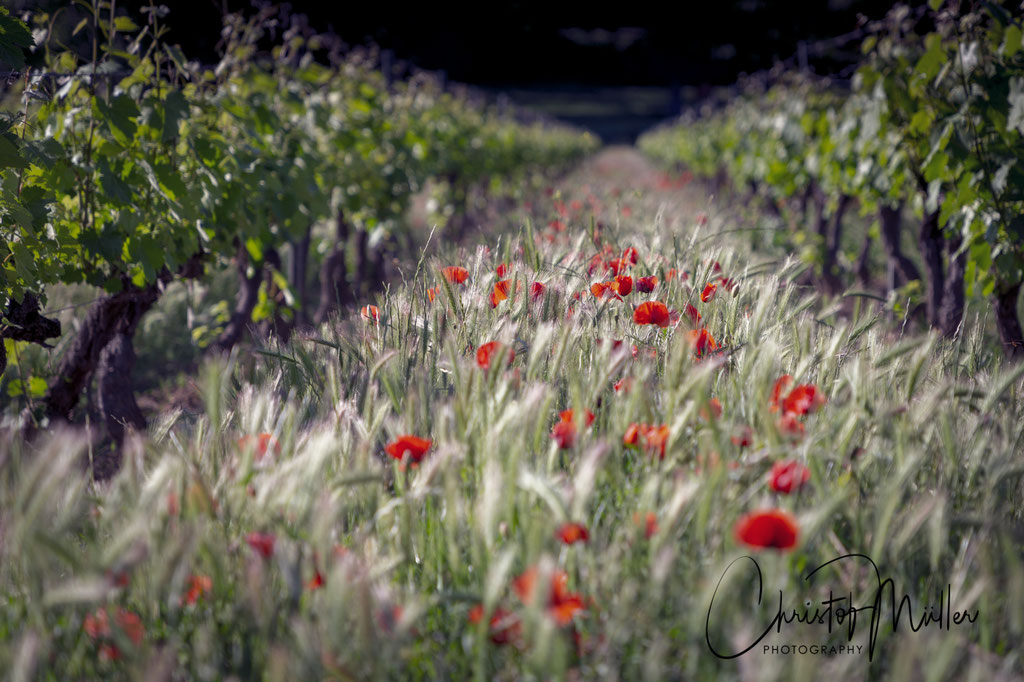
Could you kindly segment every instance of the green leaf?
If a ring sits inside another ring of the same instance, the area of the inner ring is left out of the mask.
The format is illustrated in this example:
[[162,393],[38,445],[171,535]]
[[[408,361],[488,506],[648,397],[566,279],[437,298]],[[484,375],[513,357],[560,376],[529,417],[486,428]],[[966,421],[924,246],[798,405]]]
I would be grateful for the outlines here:
[[167,164],[157,164],[154,169],[155,174],[159,181],[160,185],[172,201],[176,201],[182,199],[187,193],[187,188],[179,173],[174,168]]
[[938,11],[943,4],[944,0],[928,0],[928,4],[932,11]]
[[263,258],[263,246],[260,241],[254,238],[250,238],[245,241],[245,246],[253,262],[262,262]]
[[26,208],[22,204],[18,197],[10,190],[4,189],[0,206],[6,214],[10,216],[14,223],[20,226],[30,234],[34,234],[34,228],[35,224],[31,212]]
[[1012,23],[1006,30],[1004,36],[1004,42],[1002,48],[1003,55],[1008,58],[1013,57],[1021,48],[1024,41],[1024,33],[1018,25]]
[[26,24],[9,13],[8,9],[0,6],[0,62],[6,63],[14,70],[20,70],[25,64],[24,51],[35,45],[34,40]]
[[915,75],[922,77],[930,81],[938,74],[947,61],[945,53],[942,44],[942,39],[940,35],[936,33],[930,33],[925,38],[926,50],[914,67]]
[[8,243],[14,258],[14,263],[18,276],[23,282],[28,283],[34,282],[36,269],[34,255],[26,246],[23,242],[17,241]]
[[63,146],[51,136],[40,140],[29,140],[24,143],[22,149],[22,153],[29,163],[47,169],[52,168],[57,161],[65,156],[65,152]]
[[29,380],[29,395],[34,398],[39,398],[45,395],[47,388],[47,382],[43,377],[33,376]]
[[134,101],[126,95],[118,95],[108,103],[100,98],[94,99],[96,114],[107,121],[112,135],[119,144],[127,146],[133,141],[138,127],[136,120],[140,114],[139,110]]
[[126,16],[119,16],[114,19],[114,27],[116,31],[123,32],[134,32],[138,30],[138,25],[130,18]]
[[132,204],[133,198],[133,194],[129,185],[123,181],[121,177],[112,170],[106,158],[100,156],[97,161],[97,166],[100,172],[100,183],[104,193],[110,199],[115,203],[123,206]]
[[18,147],[5,136],[0,135],[0,168],[24,168],[28,166],[28,163],[19,150]]
[[162,141],[167,142],[171,141],[178,137],[179,124],[186,116],[189,110],[189,106],[184,96],[177,90],[172,90],[167,94],[164,104],[164,120],[162,134]]

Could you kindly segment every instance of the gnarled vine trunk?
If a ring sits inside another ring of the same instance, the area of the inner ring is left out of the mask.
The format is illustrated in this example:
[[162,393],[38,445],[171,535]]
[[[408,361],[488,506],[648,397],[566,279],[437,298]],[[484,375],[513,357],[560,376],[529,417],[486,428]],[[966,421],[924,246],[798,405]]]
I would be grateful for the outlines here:
[[947,264],[941,305],[939,317],[940,329],[946,337],[953,338],[959,329],[963,317],[965,302],[965,292],[964,279],[966,268],[966,253],[957,253],[962,245],[962,239],[958,234],[947,238],[946,245]]
[[870,257],[872,241],[870,235],[865,235],[863,243],[857,261],[855,270],[858,280],[862,286],[867,284],[870,279]]
[[301,240],[292,242],[291,259],[289,263],[289,271],[288,275],[290,284],[293,288],[296,302],[294,313],[294,324],[299,327],[311,321],[308,309],[308,271],[309,253],[311,245],[311,228],[307,228]]
[[926,280],[925,285],[927,320],[929,325],[935,328],[941,328],[940,313],[945,286],[945,276],[943,260],[943,252],[944,240],[938,221],[939,216],[937,212],[926,212],[919,233],[921,249],[926,272]]
[[915,280],[921,280],[920,273],[912,261],[902,252],[901,243],[901,207],[892,207],[884,204],[879,208],[880,232],[881,240],[891,266],[895,274],[894,288]]
[[116,321],[116,331],[101,351],[96,369],[96,403],[106,427],[107,434],[113,444],[113,449],[99,451],[93,461],[95,478],[102,480],[111,477],[120,467],[122,446],[128,430],[142,431],[146,426],[146,421],[135,400],[131,378],[136,358],[133,346],[133,336],[139,322],[156,301],[157,295],[149,297],[138,297],[124,309],[124,315]]
[[994,298],[997,328],[1006,357],[1015,360],[1024,359],[1024,338],[1018,314],[1018,302],[1022,283],[1018,283],[997,287]]
[[21,302],[11,301],[3,315],[8,320],[7,324],[0,325],[0,375],[4,372],[7,362],[6,351],[2,339],[11,339],[17,341],[25,341],[45,346],[48,339],[60,336],[61,332],[61,326],[59,321],[44,317],[40,312],[40,306],[38,298],[32,294],[25,294]]
[[333,251],[325,260],[321,269],[320,278],[320,301],[314,316],[315,322],[320,323],[325,321],[331,310],[335,309],[343,300],[345,284],[345,250],[349,234],[349,226],[340,208],[336,218],[336,241]]
[[159,292],[155,284],[143,288],[131,287],[121,292],[104,297],[95,303],[90,309],[77,336],[63,355],[58,365],[56,374],[50,382],[43,401],[46,415],[51,421],[63,421],[69,418],[105,348],[117,336],[127,336],[129,341],[140,318],[157,300]]
[[815,188],[815,232],[818,236],[822,251],[822,279],[825,287],[831,293],[837,293],[841,288],[841,281],[836,272],[838,245],[837,234],[840,228],[841,214],[845,209],[845,203],[849,201],[849,197],[841,196],[839,208],[832,217],[828,215],[827,206],[827,198],[820,189]]
[[243,245],[239,245],[236,254],[236,266],[239,278],[239,290],[237,295],[235,308],[224,330],[211,348],[223,351],[228,351],[240,341],[249,322],[258,299],[258,293],[263,273],[263,267],[253,267],[252,275],[248,274],[250,259]]

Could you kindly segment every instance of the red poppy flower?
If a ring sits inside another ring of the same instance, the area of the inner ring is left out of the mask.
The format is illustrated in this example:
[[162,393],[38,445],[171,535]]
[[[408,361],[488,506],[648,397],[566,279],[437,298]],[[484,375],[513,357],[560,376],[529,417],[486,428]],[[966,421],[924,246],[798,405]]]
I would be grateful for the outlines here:
[[748,426],[739,426],[731,437],[731,442],[741,448],[750,446],[753,441],[753,430]]
[[666,281],[670,281],[674,280],[677,276],[677,271],[675,268],[671,268],[666,272],[665,277]]
[[[578,594],[568,592],[567,586],[568,578],[566,572],[555,570],[552,575],[546,603],[547,612],[559,626],[564,626],[570,623],[577,612],[584,610],[582,597]],[[530,605],[536,600],[538,571],[535,567],[527,570],[513,581],[513,588],[525,604]]]
[[490,300],[492,308],[497,307],[499,302],[508,299],[510,292],[510,280],[502,280],[495,283],[492,293],[490,295]]
[[497,266],[495,270],[496,276],[500,279],[511,273],[511,264],[507,263],[502,263]]
[[583,207],[583,203],[579,200],[572,200],[570,203],[570,208],[573,212],[577,212],[581,211]]
[[770,410],[774,412],[778,411],[780,400],[782,393],[791,382],[792,378],[789,374],[784,374],[778,378],[774,384],[769,404]]
[[651,301],[640,304],[634,312],[634,321],[638,324],[648,324],[657,325],[663,328],[668,327],[669,323],[669,312],[667,306],[663,303],[659,301]]
[[591,285],[591,292],[595,298],[601,298],[607,296],[611,296],[615,293],[612,287],[613,282],[598,282]]
[[140,645],[144,637],[145,629],[139,616],[132,612],[119,607],[115,616],[115,620],[117,624],[122,631],[136,646]]
[[483,369],[489,369],[493,358],[500,352],[507,352],[507,359],[506,364],[511,365],[514,359],[515,355],[514,349],[496,341],[491,341],[482,345],[477,349],[476,358],[478,366]]
[[548,226],[553,230],[557,232],[562,232],[566,230],[566,224],[560,220],[556,219],[551,221],[550,221]]
[[701,300],[705,303],[713,299],[716,293],[716,285],[712,283],[708,283],[705,287],[701,295]]
[[427,289],[427,297],[429,302],[433,303],[435,299],[441,292],[441,287],[440,286]]
[[[611,347],[613,352],[619,349],[624,345],[624,341],[620,339],[611,339]],[[595,341],[597,345],[603,345],[605,339],[601,338],[597,338]]]
[[656,276],[649,276],[645,277],[639,277],[636,281],[636,287],[639,292],[644,293],[651,293],[657,285],[658,279]]
[[[115,615],[115,622],[123,634],[136,646],[140,645],[144,637],[145,629],[138,615],[119,607]],[[108,608],[99,609],[93,614],[87,615],[83,624],[83,628],[92,639],[97,639],[110,637],[111,633],[109,621]],[[118,660],[121,656],[121,652],[115,644],[108,642],[104,642],[99,646],[98,653],[101,658],[109,660]]]
[[607,261],[605,265],[605,269],[610,271],[612,275],[617,276],[627,270],[631,264],[626,259],[620,258],[615,258]]
[[457,266],[449,266],[442,269],[442,274],[449,283],[456,284],[463,284],[468,278],[468,270],[465,268]]
[[708,220],[707,215],[702,212],[697,214],[696,219],[696,225],[699,227],[706,225]]
[[735,528],[735,538],[741,543],[754,548],[769,548],[781,550],[790,550],[797,546],[799,535],[799,530],[796,520],[788,513],[780,509],[772,509],[752,512],[744,516],[737,521]]
[[618,393],[627,393],[631,390],[633,381],[632,382],[632,378],[627,376],[621,379],[614,384],[614,390]]
[[424,439],[411,435],[406,434],[400,436],[386,446],[385,451],[396,460],[402,460],[408,452],[409,459],[414,463],[419,463],[431,447],[432,441],[428,439]]
[[734,292],[737,286],[737,282],[734,279],[726,277],[720,277],[719,281],[724,288],[731,293],[735,293]]
[[[574,410],[565,410],[560,413],[560,420],[552,428],[551,436],[556,442],[560,449],[569,449],[573,447],[576,441],[577,431],[574,416]],[[586,410],[585,417],[585,425],[588,426],[593,423],[595,417],[590,410]]]
[[705,328],[689,330],[689,344],[694,353],[697,358],[701,358],[714,351],[719,347],[711,333]]
[[664,460],[666,446],[670,433],[669,429],[667,425],[661,425],[659,426],[653,426],[649,428],[645,435],[647,449],[652,452],[658,452],[660,458]]
[[816,386],[808,384],[796,386],[786,397],[783,403],[782,408],[784,413],[790,413],[800,415],[804,415],[816,410],[826,402],[826,398],[823,394]]
[[658,528],[657,518],[655,512],[647,512],[645,520],[645,538],[649,539],[657,532]]
[[212,579],[208,576],[192,574],[188,579],[189,587],[182,599],[183,603],[188,604],[194,604],[204,595],[212,592]]
[[623,206],[621,211],[623,216],[628,218],[632,215],[632,211],[631,207],[627,206]]
[[376,305],[368,305],[361,308],[360,313],[362,318],[368,321],[372,321],[375,323],[379,322],[379,311]]
[[643,527],[645,539],[649,539],[658,531],[657,515],[653,512],[647,512],[642,519],[638,512],[634,512],[633,517],[633,521],[634,525]]
[[687,303],[684,310],[685,314],[689,317],[691,321],[694,326],[699,326],[702,318],[700,313],[694,305]]
[[629,247],[624,251],[622,255],[622,259],[634,265],[638,262],[638,251],[633,247]]
[[540,282],[533,282],[530,287],[530,293],[532,301],[537,301],[543,298],[546,288],[544,284]]
[[377,612],[376,616],[377,624],[382,631],[388,634],[394,634],[403,617],[404,611],[402,605],[394,605],[389,607],[385,606],[380,608]]
[[788,494],[802,487],[810,478],[810,471],[806,466],[795,460],[777,461],[773,466],[769,475],[770,487],[777,492]]
[[94,639],[109,636],[110,630],[107,610],[104,608],[100,608],[93,613],[87,614],[83,622],[83,629],[90,638]]
[[721,272],[722,268],[719,262],[715,260],[712,267],[712,271],[717,274]]
[[319,570],[315,570],[313,577],[306,583],[306,588],[312,591],[318,589],[324,585],[324,578]]
[[627,275],[618,275],[615,279],[611,286],[612,286],[613,290],[621,296],[626,296],[632,291],[633,285],[633,279]]
[[[574,409],[568,409],[560,412],[559,414],[561,421],[574,421]],[[589,426],[592,425],[596,418],[592,410],[586,409],[584,414],[585,426]]]
[[711,398],[709,401],[707,406],[700,409],[699,413],[701,417],[708,421],[720,418],[722,414],[722,406],[720,400],[717,398]]
[[274,553],[276,537],[271,533],[254,532],[249,533],[246,538],[246,541],[255,553],[266,559],[270,558]]
[[268,449],[272,446],[275,454],[279,455],[281,451],[280,443],[276,441],[270,433],[261,433],[254,437],[250,436],[244,436],[238,440],[238,447],[243,450],[249,447],[253,447],[255,459],[258,461],[264,457]]
[[576,425],[571,421],[560,421],[552,427],[551,436],[556,442],[560,449],[570,449],[575,444],[576,434]]
[[798,440],[805,432],[805,426],[798,418],[796,414],[792,413],[784,413],[777,422],[777,426],[782,433],[790,436]]
[[[637,446],[639,442],[641,427],[641,425],[636,423],[631,423],[627,429],[623,437],[623,444],[626,446]],[[645,430],[648,425],[642,425]]]
[[107,579],[111,581],[116,587],[127,587],[130,583],[130,574],[126,570],[114,571],[109,569],[106,573]]
[[[517,615],[498,606],[492,616],[489,623],[489,638],[497,646],[518,642],[521,637],[521,624]],[[480,604],[475,606],[470,610],[468,618],[471,624],[476,624],[482,621],[484,616],[484,606]]]
[[646,450],[652,453],[657,452],[660,458],[664,459],[667,441],[670,435],[670,431],[667,425],[654,426],[646,424],[631,423],[623,437],[623,445],[630,447],[638,447],[642,441]]
[[98,654],[100,659],[103,660],[115,661],[121,659],[121,653],[116,645],[109,643],[104,643],[99,646]]
[[584,542],[589,539],[589,535],[585,526],[576,522],[568,522],[563,524],[556,530],[555,535],[561,542],[567,545],[571,545],[577,542]]

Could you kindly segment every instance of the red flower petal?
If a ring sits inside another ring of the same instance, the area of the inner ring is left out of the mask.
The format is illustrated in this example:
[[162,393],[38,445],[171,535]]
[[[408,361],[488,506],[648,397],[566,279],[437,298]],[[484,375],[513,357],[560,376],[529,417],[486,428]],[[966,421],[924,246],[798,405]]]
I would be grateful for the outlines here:
[[778,509],[771,509],[752,512],[739,519],[735,527],[735,538],[741,543],[754,548],[769,548],[781,550],[790,550],[797,546],[799,535],[799,528],[795,519],[785,511]]
[[708,283],[704,289],[701,295],[702,302],[707,302],[713,299],[716,293],[716,285],[712,283]]
[[270,558],[274,553],[275,543],[276,537],[271,533],[262,533],[253,531],[249,533],[245,540],[256,553],[265,559]]
[[401,435],[385,447],[386,452],[396,460],[403,460],[407,452],[412,462],[417,463],[421,461],[432,445],[432,441],[428,439],[424,439],[411,435]]
[[556,530],[555,535],[561,542],[567,545],[571,545],[577,542],[583,542],[589,540],[589,535],[585,526],[576,522],[568,522],[563,524]]
[[651,301],[640,304],[634,312],[634,321],[638,324],[648,324],[657,325],[665,329],[669,324],[669,312],[667,306],[663,303],[659,301]]
[[785,494],[789,494],[804,485],[810,479],[810,471],[806,466],[795,460],[777,461],[773,466],[769,475],[770,488],[775,491]]
[[442,269],[442,273],[449,283],[456,284],[463,284],[468,278],[468,270],[465,268],[457,266],[449,266]]
[[646,277],[639,277],[636,281],[636,287],[639,292],[644,293],[651,293],[657,285],[658,279],[656,276],[650,276]]

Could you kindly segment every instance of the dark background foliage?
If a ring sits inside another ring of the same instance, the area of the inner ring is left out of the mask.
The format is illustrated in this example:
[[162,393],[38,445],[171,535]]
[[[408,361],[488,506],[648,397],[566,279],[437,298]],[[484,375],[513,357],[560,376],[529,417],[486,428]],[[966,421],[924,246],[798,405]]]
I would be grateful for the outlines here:
[[[738,0],[620,3],[511,1],[483,3],[292,0],[290,12],[307,15],[311,29],[334,32],[350,46],[372,43],[393,51],[397,64],[444,71],[449,80],[472,84],[493,92],[508,92],[514,101],[593,129],[609,141],[632,141],[639,132],[706,96],[713,86],[733,83],[740,74],[767,69],[781,59],[796,64],[800,41],[811,43],[856,31],[861,20],[880,18],[893,3],[889,0]],[[171,10],[166,20],[172,31],[169,40],[180,43],[187,56],[214,61],[223,12],[246,11],[269,3],[250,0],[162,0]],[[809,66],[819,73],[838,74],[856,60],[859,44],[856,40],[808,55]],[[67,0],[12,0],[14,10],[48,5],[75,14]],[[132,14],[150,2],[131,0],[117,3]]]

